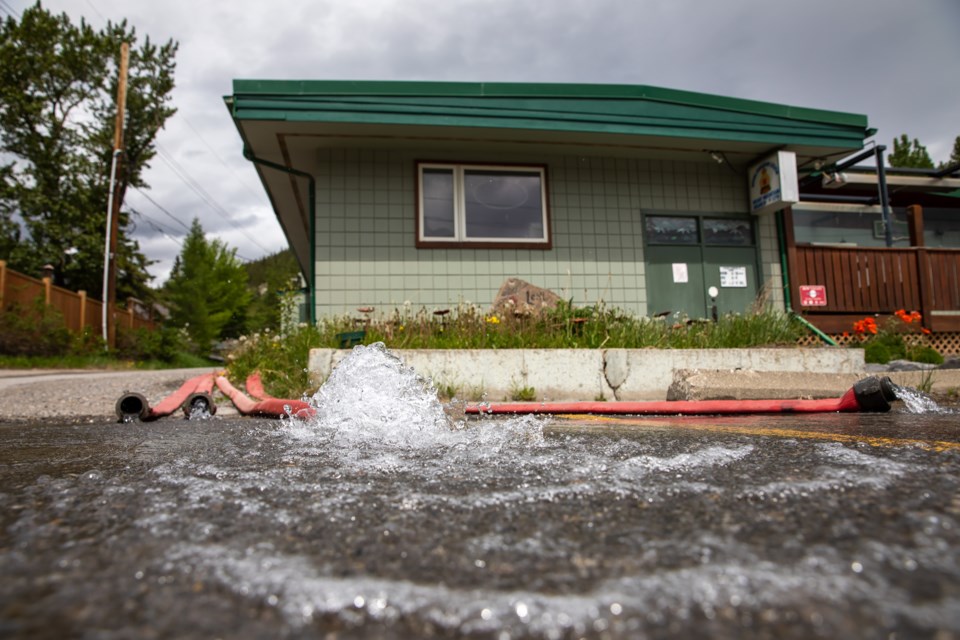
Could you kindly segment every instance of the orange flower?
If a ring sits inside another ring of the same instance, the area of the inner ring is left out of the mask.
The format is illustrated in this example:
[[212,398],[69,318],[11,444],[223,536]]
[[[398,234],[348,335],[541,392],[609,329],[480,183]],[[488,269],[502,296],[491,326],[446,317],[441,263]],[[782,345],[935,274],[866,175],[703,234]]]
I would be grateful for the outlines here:
[[854,323],[853,327],[855,334],[862,334],[866,333],[877,334],[877,328],[876,321],[871,317],[867,317]]
[[931,334],[931,330],[927,328],[923,327],[922,329],[921,327],[921,332],[926,335],[930,335]]
[[898,310],[893,313],[902,321],[907,324],[911,324],[915,322],[919,323],[922,319],[922,315],[916,311],[906,312],[903,308]]

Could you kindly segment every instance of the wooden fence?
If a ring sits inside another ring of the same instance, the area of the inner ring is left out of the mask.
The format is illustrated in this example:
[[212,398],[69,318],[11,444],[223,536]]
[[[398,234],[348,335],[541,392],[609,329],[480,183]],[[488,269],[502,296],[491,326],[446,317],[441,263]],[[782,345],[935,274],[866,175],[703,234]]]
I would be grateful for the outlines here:
[[829,333],[849,330],[852,322],[868,315],[890,314],[899,309],[920,311],[923,315],[923,324],[932,331],[960,331],[960,249],[832,247],[799,245],[788,251],[792,298],[799,299],[799,287],[803,285],[821,285],[826,289],[826,305],[811,308],[795,307],[822,330]]
[[[68,330],[79,334],[86,326],[98,332],[102,329],[103,302],[89,298],[84,291],[75,292],[53,285],[50,278],[37,279],[12,270],[6,267],[5,261],[0,260],[0,310],[6,313],[18,308],[23,313],[29,313],[38,299],[42,299],[44,304],[60,312]],[[133,330],[144,328],[152,330],[157,328],[157,323],[151,319],[147,308],[138,300],[131,298],[127,302],[127,307],[114,306],[113,315],[115,326]]]

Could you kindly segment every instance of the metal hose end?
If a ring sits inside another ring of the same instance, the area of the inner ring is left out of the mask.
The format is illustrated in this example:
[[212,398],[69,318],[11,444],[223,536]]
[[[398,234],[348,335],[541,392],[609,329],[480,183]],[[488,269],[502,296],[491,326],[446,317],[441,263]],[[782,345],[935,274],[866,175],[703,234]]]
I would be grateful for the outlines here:
[[142,394],[135,392],[128,392],[118,399],[115,406],[115,411],[119,422],[129,422],[133,420],[146,420],[150,413],[150,408],[147,400]]

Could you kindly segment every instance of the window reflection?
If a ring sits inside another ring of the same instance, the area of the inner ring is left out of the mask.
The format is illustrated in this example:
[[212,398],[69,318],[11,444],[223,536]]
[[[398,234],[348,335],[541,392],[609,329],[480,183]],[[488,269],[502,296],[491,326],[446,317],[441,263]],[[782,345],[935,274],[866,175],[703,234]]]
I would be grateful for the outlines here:
[[645,230],[647,237],[647,242],[653,244],[699,244],[699,236],[697,228],[697,219],[693,217],[663,216],[647,216],[645,222]]
[[752,228],[750,220],[736,219],[709,219],[703,219],[703,227],[704,239],[707,244],[731,246],[753,245]]
[[468,238],[543,238],[543,224],[540,176],[533,174],[522,174],[504,171],[477,171],[469,170],[464,172],[466,234]]

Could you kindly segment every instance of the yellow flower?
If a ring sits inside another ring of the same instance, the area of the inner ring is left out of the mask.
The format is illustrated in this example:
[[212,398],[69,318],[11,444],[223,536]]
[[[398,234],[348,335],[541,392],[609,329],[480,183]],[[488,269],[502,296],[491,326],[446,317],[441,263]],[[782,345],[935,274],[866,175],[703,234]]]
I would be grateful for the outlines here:
[[486,322],[490,324],[499,324],[500,322],[499,318],[495,315],[486,318]]
[[399,331],[404,331],[404,325],[400,325],[399,327]]

